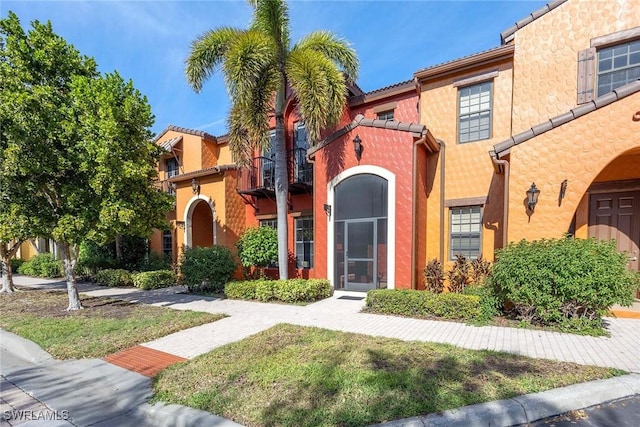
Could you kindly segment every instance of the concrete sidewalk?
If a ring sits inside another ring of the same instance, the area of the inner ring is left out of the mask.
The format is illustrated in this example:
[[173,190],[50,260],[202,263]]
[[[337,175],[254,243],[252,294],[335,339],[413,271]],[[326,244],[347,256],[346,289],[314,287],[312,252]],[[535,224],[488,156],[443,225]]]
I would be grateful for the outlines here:
[[[140,346],[189,359],[231,342],[238,341],[281,322],[399,339],[448,343],[466,348],[495,350],[542,358],[623,369],[640,373],[640,320],[607,318],[610,337],[585,337],[553,332],[495,327],[475,327],[460,323],[422,320],[359,313],[364,304],[363,294],[338,292],[331,298],[305,306],[294,306],[219,299],[184,294],[180,287],[148,291],[133,289],[109,288],[80,284],[81,293],[94,296],[107,296],[177,309],[229,314],[225,319],[176,333]],[[55,361],[40,354],[41,358],[13,367],[5,374],[5,356],[2,360],[3,379],[30,393],[50,409],[69,410],[74,425],[222,425],[228,421],[207,413],[173,405],[146,405],[151,392],[149,378],[101,361]],[[634,394],[640,394],[640,374],[583,384],[524,397],[463,408],[441,414],[396,421],[392,425],[449,425],[510,425],[526,422]],[[65,283],[15,276],[16,285],[44,288],[64,288]],[[97,412],[108,416],[102,420],[86,419],[87,405],[82,403],[88,397]],[[96,375],[100,384],[104,384],[105,395],[91,395],[91,384],[96,387]],[[78,402],[77,408],[59,406],[67,401],[67,394]],[[126,405],[112,397],[127,394]],[[51,384],[42,390],[42,384]],[[74,379],[63,382],[60,378]]]

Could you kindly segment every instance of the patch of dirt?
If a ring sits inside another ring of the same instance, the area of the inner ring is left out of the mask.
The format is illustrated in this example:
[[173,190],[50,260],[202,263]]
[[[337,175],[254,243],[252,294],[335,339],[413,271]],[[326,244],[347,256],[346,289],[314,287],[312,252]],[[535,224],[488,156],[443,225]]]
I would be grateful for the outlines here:
[[80,300],[85,310],[67,311],[68,301],[67,291],[49,290],[41,290],[19,287],[16,293],[4,295],[0,300],[0,312],[7,313],[13,313],[32,314],[40,317],[53,318],[84,317],[93,317],[121,319],[130,317],[139,305],[135,303],[103,297],[95,297],[81,296]]

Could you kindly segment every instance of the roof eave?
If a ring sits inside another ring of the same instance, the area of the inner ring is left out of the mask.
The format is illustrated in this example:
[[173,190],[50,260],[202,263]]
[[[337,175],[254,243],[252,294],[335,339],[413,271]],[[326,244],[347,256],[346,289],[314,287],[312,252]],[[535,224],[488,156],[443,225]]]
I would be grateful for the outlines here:
[[448,62],[421,70],[414,73],[414,77],[419,81],[435,78],[473,68],[490,63],[492,63],[507,59],[513,58],[515,47],[514,45],[504,45],[496,48],[461,58]]

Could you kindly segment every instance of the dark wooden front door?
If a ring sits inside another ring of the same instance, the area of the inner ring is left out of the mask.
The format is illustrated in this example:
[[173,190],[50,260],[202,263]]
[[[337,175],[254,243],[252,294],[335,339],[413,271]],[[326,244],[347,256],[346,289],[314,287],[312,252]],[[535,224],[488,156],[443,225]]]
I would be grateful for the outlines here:
[[616,239],[618,250],[627,252],[631,255],[630,269],[640,270],[640,191],[626,191],[603,194],[592,194],[590,198],[589,221],[589,236],[604,240]]

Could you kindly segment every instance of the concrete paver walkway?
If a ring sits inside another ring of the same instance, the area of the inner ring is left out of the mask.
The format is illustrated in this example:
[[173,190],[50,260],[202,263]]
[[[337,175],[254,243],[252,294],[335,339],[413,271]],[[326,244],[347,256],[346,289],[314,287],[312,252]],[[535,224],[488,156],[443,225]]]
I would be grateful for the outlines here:
[[[92,296],[106,296],[183,310],[191,310],[228,314],[228,318],[172,334],[139,346],[143,353],[156,354],[162,352],[175,356],[175,360],[189,359],[231,342],[235,342],[280,323],[287,323],[399,339],[447,343],[466,348],[502,351],[534,357],[621,369],[640,374],[640,320],[606,318],[610,337],[579,336],[555,332],[490,326],[478,327],[455,322],[433,321],[360,313],[364,303],[364,294],[339,292],[330,298],[305,306],[297,306],[219,299],[185,294],[183,288],[178,287],[148,291],[134,289],[108,288],[80,283],[80,292]],[[64,283],[15,276],[16,284],[41,288],[65,288]],[[183,411],[187,408],[156,407],[145,408],[144,414]],[[106,372],[107,368],[96,362],[94,367]],[[146,384],[136,399],[148,393]],[[37,387],[37,383],[30,383],[30,387]]]

